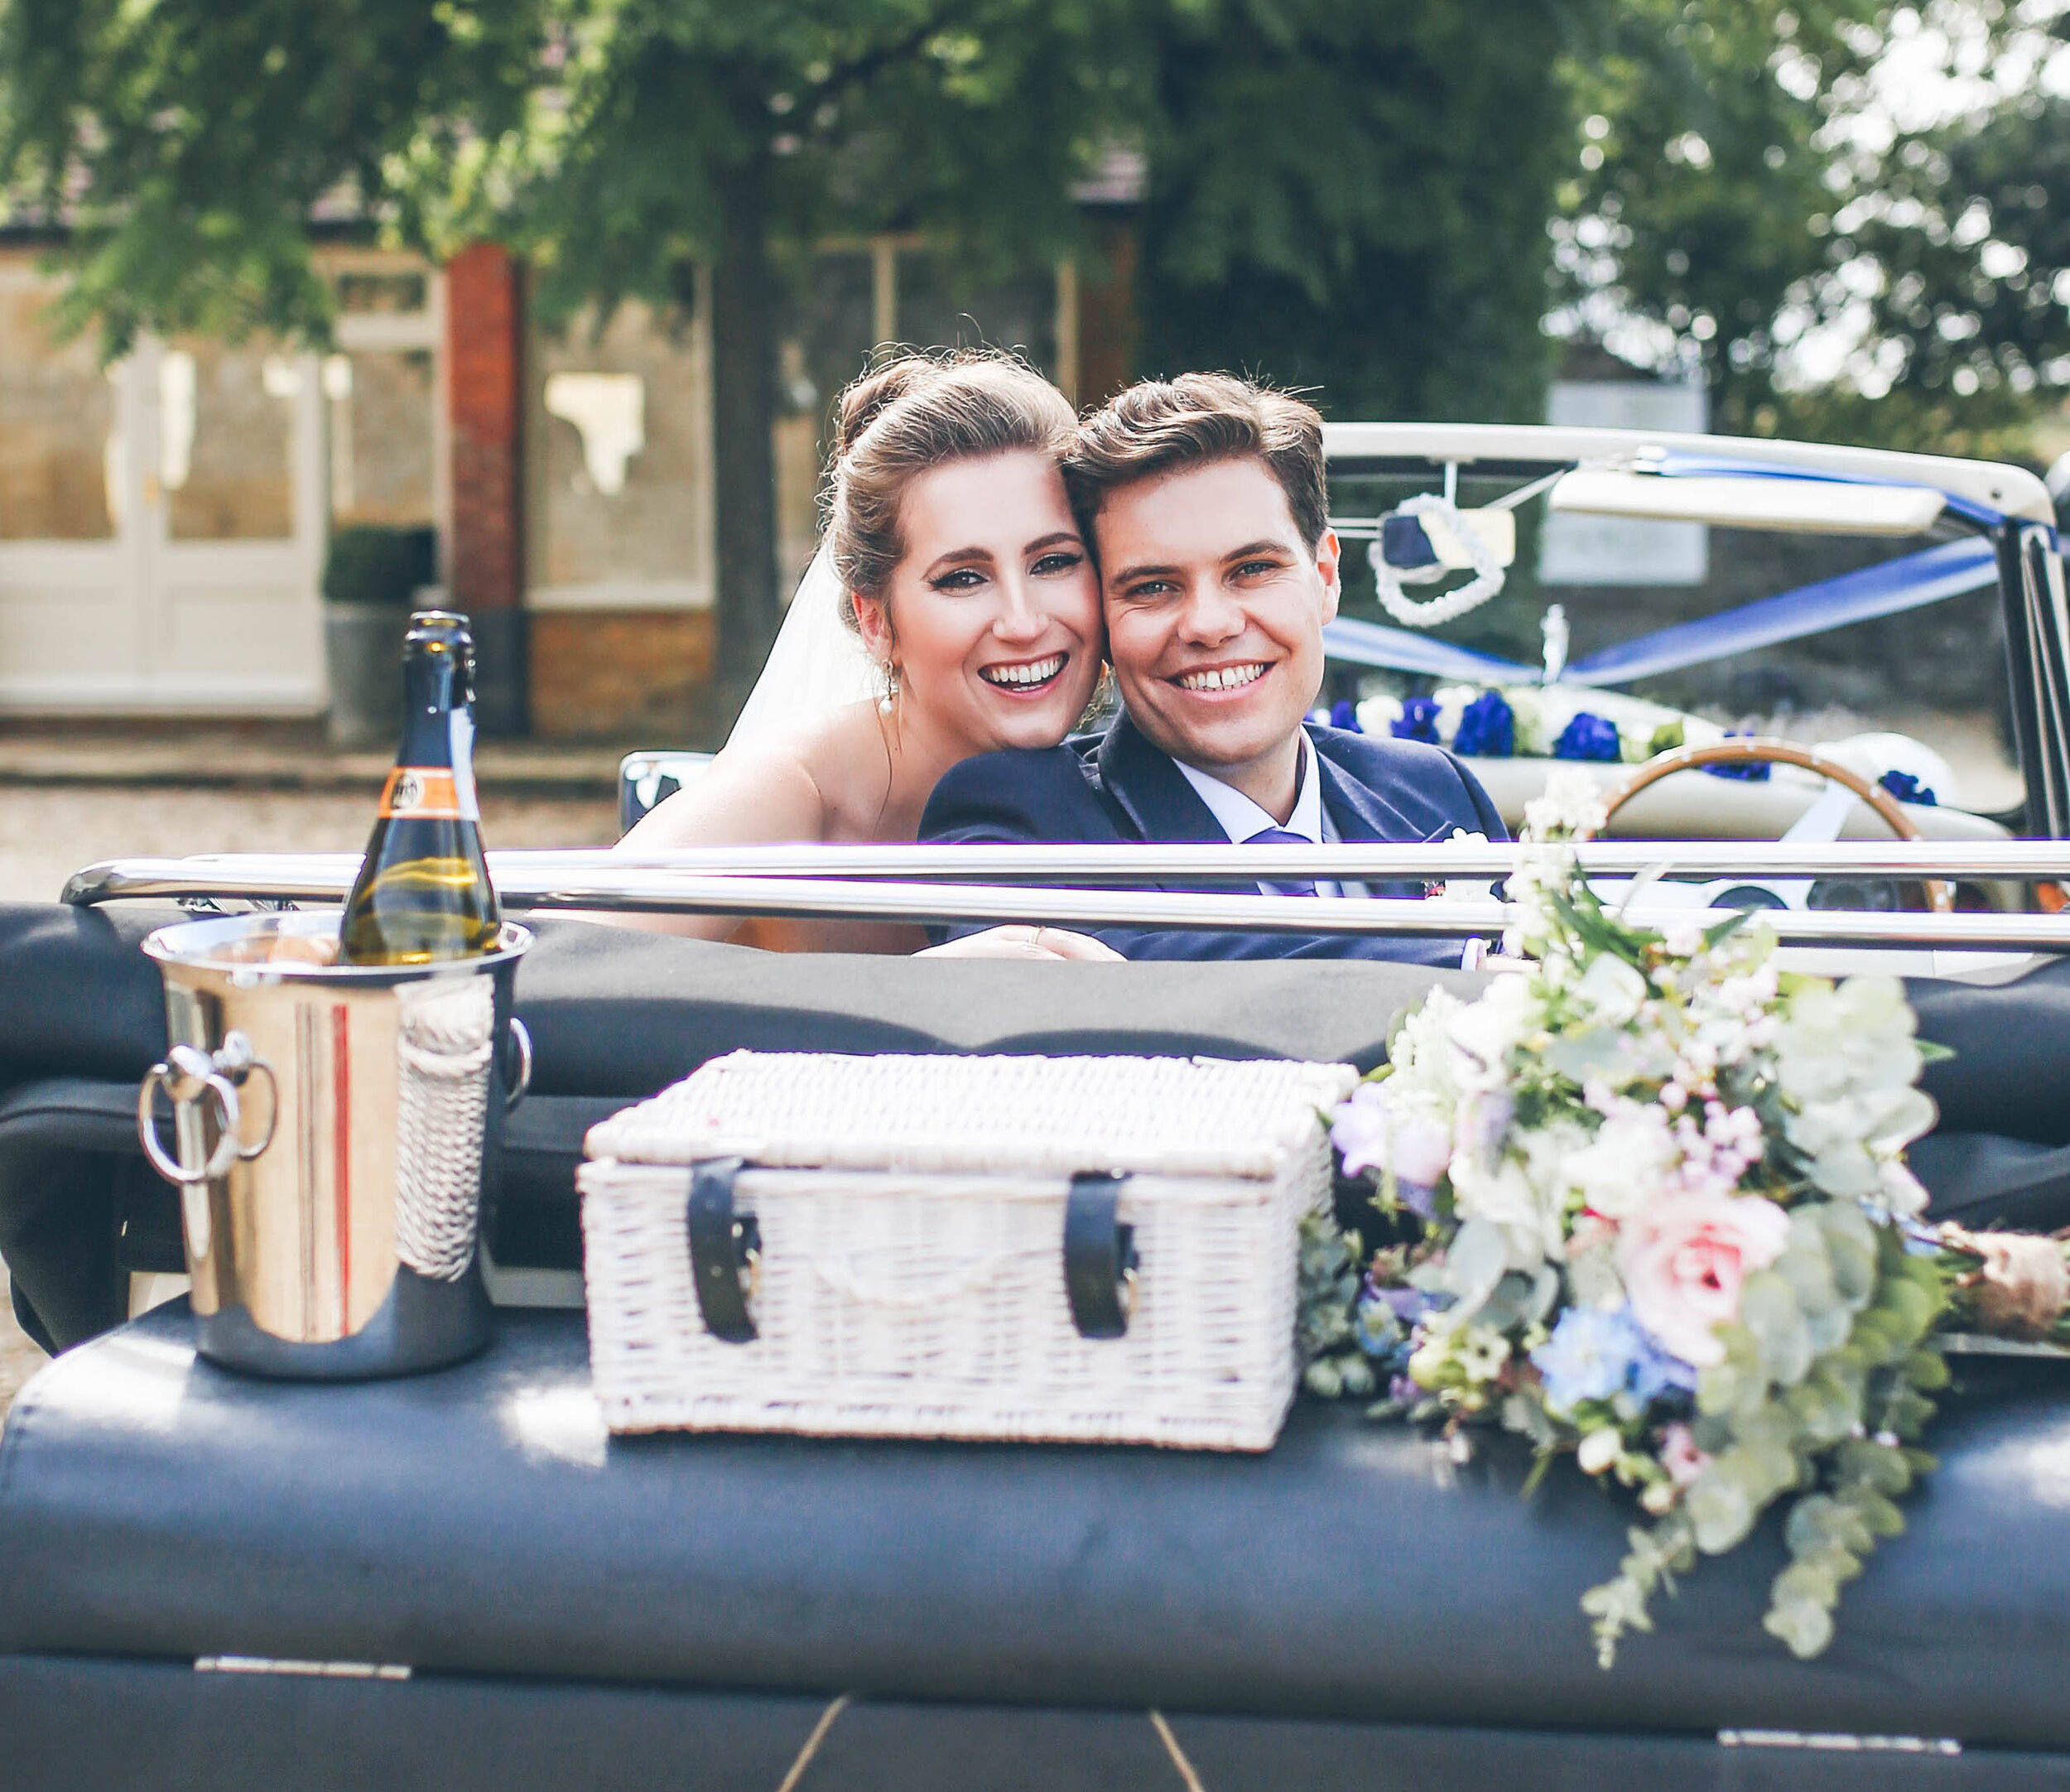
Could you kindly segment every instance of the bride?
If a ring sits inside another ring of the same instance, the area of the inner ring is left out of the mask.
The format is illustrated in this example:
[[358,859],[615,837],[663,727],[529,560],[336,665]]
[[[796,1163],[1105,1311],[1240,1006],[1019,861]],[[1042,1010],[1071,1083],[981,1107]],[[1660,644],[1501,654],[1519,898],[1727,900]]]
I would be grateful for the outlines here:
[[[620,841],[620,850],[791,841],[911,842],[938,778],[961,759],[1006,747],[1048,748],[1061,741],[1087,707],[1100,670],[1105,641],[1098,574],[1066,501],[1058,465],[1076,420],[1063,395],[1023,364],[992,351],[904,355],[857,379],[840,397],[821,545],[727,745],[692,784],[661,803]],[[795,950],[914,952],[927,943],[919,928],[887,923],[763,920],[751,923],[753,942]],[[1005,927],[936,951],[988,956],[1111,958],[1100,942],[1054,928]],[[609,917],[622,923],[725,939],[742,927],[738,917]]]

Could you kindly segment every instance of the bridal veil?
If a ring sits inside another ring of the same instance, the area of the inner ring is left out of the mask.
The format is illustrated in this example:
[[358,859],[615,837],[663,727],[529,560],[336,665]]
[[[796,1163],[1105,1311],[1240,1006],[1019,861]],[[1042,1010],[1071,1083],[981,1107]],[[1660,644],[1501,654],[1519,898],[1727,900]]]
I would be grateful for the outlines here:
[[797,587],[776,640],[727,741],[728,749],[794,734],[840,707],[877,696],[877,668],[856,632],[840,615],[842,586],[828,547],[823,542]]

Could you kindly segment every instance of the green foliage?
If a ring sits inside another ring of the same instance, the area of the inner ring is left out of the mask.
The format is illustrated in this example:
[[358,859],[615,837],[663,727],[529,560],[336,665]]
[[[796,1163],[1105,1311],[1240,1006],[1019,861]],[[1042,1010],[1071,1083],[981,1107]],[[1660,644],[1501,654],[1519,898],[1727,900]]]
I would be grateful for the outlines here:
[[[1935,1409],[1925,1395],[1947,1384],[1946,1364],[1930,1334],[1943,1313],[1933,1261],[1908,1255],[1891,1228],[1875,1231],[1870,1287],[1856,1297],[1831,1281],[1764,1272],[1747,1279],[1739,1325],[1720,1327],[1727,1357],[1702,1373],[1698,1438],[1710,1460],[1681,1503],[1649,1532],[1637,1531],[1615,1577],[1584,1596],[1600,1657],[1607,1666],[1625,1631],[1651,1629],[1647,1603],[1673,1568],[1692,1566],[1696,1554],[1721,1554],[1739,1546],[1771,1503],[1795,1491],[1783,1529],[1792,1562],[1775,1579],[1764,1626],[1802,1659],[1818,1655],[1831,1640],[1841,1587],[1857,1575],[1877,1539],[1899,1534],[1904,1525],[1897,1503],[1932,1460],[1909,1448]],[[1809,1340],[1822,1313],[1853,1318],[1837,1346],[1812,1356]],[[1802,1246],[1828,1215],[1861,1213],[1844,1202],[1797,1209],[1796,1243]],[[1826,1236],[1853,1241],[1854,1223],[1846,1221]]]
[[586,301],[636,293],[666,302],[682,296],[690,262],[726,253],[726,219],[744,202],[758,207],[769,243],[804,246],[826,234],[924,229],[943,237],[975,272],[1000,271],[1086,245],[1068,190],[1145,90],[1143,46],[1120,0],[760,0],[720,7],[681,0],[569,0],[559,78],[535,99],[527,133],[498,149],[464,187],[450,181],[447,212],[426,215],[436,236],[492,232],[527,250],[544,275],[538,296],[549,314],[563,316]]
[[1148,373],[1225,366],[1307,387],[1330,414],[1537,420],[1549,364],[1538,328],[1548,248],[1543,229],[1568,125],[1564,94],[1548,75],[1589,6],[1529,0],[1344,5],[1341,0],[1167,0],[1157,8],[1157,107],[1148,124],[1153,183],[1144,219],[1143,365]]
[[202,330],[235,338],[261,326],[323,342],[332,323],[332,299],[310,266],[309,221],[325,205],[352,195],[371,225],[393,214],[387,168],[430,135],[494,138],[517,125],[543,40],[545,0],[503,0],[477,8],[451,0],[330,0],[318,7],[289,0],[12,0],[0,9],[0,181],[14,201],[14,219],[65,228],[65,262],[74,277],[60,316],[74,328],[98,321],[104,354],[119,356],[141,330]]
[[1371,1364],[1359,1344],[1355,1313],[1361,1277],[1359,1236],[1341,1228],[1330,1216],[1311,1215],[1302,1220],[1299,1231],[1296,1350],[1307,1390],[1321,1398],[1369,1398],[1377,1389]]
[[[1900,6],[1878,0],[1634,0],[1605,12],[1589,46],[1567,65],[1578,133],[1557,198],[1555,297],[1564,330],[1618,338],[1620,350],[1651,366],[1699,370],[1711,389],[1714,426],[1726,431],[2018,458],[2042,412],[2070,382],[2070,330],[2057,279],[2070,264],[2070,103],[2043,90],[2034,72],[2064,26],[2046,10],[1995,3]],[[1914,34],[1938,26],[2003,81],[1984,102],[1928,128],[1894,128],[1874,73],[1879,60]],[[1788,357],[1808,330],[1833,331],[1842,354],[1816,384]]]

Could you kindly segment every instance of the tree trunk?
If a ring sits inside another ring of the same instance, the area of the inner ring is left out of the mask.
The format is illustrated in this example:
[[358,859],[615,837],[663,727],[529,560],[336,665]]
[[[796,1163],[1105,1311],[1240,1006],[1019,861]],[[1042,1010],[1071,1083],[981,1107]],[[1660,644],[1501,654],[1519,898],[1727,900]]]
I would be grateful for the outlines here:
[[776,418],[777,283],[768,249],[770,204],[768,165],[760,158],[727,174],[720,186],[724,235],[712,281],[713,403],[715,508],[717,674],[729,718],[758,672],[782,619],[777,580],[777,527],[773,433]]

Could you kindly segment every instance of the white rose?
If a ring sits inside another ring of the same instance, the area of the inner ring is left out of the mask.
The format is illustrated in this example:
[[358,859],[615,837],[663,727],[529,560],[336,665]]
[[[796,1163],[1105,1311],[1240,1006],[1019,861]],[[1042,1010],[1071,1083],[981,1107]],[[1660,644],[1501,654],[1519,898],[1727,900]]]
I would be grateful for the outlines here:
[[1662,1193],[1680,1155],[1663,1109],[1649,1106],[1608,1118],[1587,1146],[1568,1155],[1562,1168],[1568,1187],[1578,1192],[1588,1208],[1610,1219],[1622,1220]]
[[1569,994],[1591,1009],[1601,1021],[1620,1026],[1636,1018],[1649,994],[1646,980],[1634,967],[1611,952],[1600,953]]
[[1577,1462],[1582,1472],[1591,1476],[1601,1473],[1613,1467],[1622,1453],[1620,1436],[1614,1428],[1605,1427],[1589,1433],[1581,1440],[1577,1449]]
[[1446,1035],[1453,1049],[1453,1073],[1463,1086],[1489,1086],[1504,1080],[1507,1056],[1527,1031],[1535,1016],[1537,999],[1524,977],[1497,978],[1477,1000],[1458,1009],[1447,1022]]

